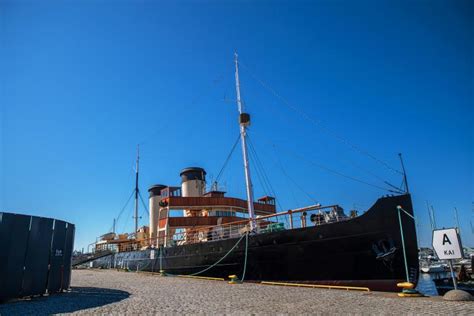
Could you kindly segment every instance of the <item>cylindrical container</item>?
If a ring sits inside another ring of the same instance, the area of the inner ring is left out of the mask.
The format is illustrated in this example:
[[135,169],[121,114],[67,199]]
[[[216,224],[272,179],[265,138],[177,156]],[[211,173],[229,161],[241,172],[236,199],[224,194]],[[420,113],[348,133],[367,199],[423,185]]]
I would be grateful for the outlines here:
[[151,186],[148,190],[149,194],[149,224],[150,238],[157,238],[157,228],[158,224],[159,216],[160,205],[159,204],[161,200],[161,190],[167,187],[164,185],[159,184]]
[[181,190],[183,197],[197,197],[201,196],[205,193],[206,185],[206,179],[205,181],[206,172],[203,168],[195,167],[190,167],[182,170],[180,174],[182,182]]

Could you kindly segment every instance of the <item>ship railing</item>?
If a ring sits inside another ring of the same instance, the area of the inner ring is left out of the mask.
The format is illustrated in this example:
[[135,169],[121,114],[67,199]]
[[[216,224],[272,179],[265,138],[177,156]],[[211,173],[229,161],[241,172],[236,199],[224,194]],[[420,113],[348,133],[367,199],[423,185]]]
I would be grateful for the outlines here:
[[[228,239],[237,238],[249,231],[251,226],[251,219],[243,220],[218,225],[193,227],[173,228],[169,228],[167,233],[154,238],[139,240],[132,240],[123,242],[113,250],[120,251],[130,251],[164,246],[167,247],[178,245],[184,245]],[[346,220],[350,218],[342,214],[342,210],[338,205],[322,206],[318,204],[306,207],[263,216],[259,216],[254,220],[257,234],[302,228],[312,226],[317,226]]]

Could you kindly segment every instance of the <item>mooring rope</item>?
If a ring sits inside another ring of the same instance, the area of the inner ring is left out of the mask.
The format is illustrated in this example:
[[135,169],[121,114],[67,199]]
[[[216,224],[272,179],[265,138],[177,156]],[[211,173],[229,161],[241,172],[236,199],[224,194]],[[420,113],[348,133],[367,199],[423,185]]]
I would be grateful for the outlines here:
[[410,282],[408,267],[406,252],[405,245],[404,234],[401,216],[401,211],[402,211],[410,217],[412,218],[416,226],[415,218],[401,207],[402,206],[397,206],[397,210],[399,223],[401,237],[403,254],[404,263],[406,275],[407,282]]
[[241,282],[244,282],[245,278],[247,264],[248,250],[248,238],[249,232],[248,232],[245,234],[246,238],[245,250],[244,265],[243,272],[241,280]]
[[[246,266],[247,262],[248,242],[248,232],[245,233],[245,234],[241,236],[234,246],[222,257],[214,263],[208,267],[200,271],[191,274],[185,275],[188,276],[196,276],[205,272],[216,266],[226,258],[227,258],[230,253],[235,249],[245,236],[246,238],[246,242],[244,267],[242,281],[245,276]],[[160,247],[159,260],[160,258],[160,271],[163,271],[162,262],[162,251],[163,247]],[[179,276],[172,274],[166,273],[167,276]]]

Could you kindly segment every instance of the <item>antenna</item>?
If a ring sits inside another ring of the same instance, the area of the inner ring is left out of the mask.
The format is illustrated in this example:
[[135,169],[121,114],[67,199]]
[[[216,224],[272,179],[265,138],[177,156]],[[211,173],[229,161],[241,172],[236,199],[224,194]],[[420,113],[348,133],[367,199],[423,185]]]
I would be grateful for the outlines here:
[[254,199],[253,194],[253,189],[250,174],[249,160],[248,157],[246,135],[246,129],[250,124],[250,115],[243,112],[243,107],[241,99],[239,73],[238,54],[236,53],[234,54],[235,68],[235,78],[236,90],[237,104],[239,113],[239,117],[241,140],[242,150],[246,183],[246,187],[248,204],[248,209],[250,220],[251,230],[254,230],[256,226],[255,219],[254,207],[253,203]]

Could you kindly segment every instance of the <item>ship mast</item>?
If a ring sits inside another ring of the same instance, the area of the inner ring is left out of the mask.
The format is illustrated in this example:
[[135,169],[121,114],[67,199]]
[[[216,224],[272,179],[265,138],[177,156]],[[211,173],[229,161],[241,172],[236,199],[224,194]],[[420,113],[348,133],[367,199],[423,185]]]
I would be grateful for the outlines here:
[[139,145],[137,145],[137,150],[136,167],[135,171],[136,175],[135,180],[135,212],[134,216],[135,222],[135,235],[138,231],[138,204],[139,190],[138,186],[139,172]]
[[250,171],[248,155],[247,148],[246,133],[246,129],[250,124],[250,114],[243,112],[243,107],[241,99],[240,91],[239,68],[238,61],[238,57],[237,53],[234,54],[235,68],[235,76],[236,92],[237,100],[236,98],[239,114],[239,119],[241,139],[242,150],[244,166],[246,184],[246,188],[248,205],[248,210],[249,216],[251,220],[251,230],[254,230],[256,225],[255,220],[254,205],[253,188],[250,175]]

